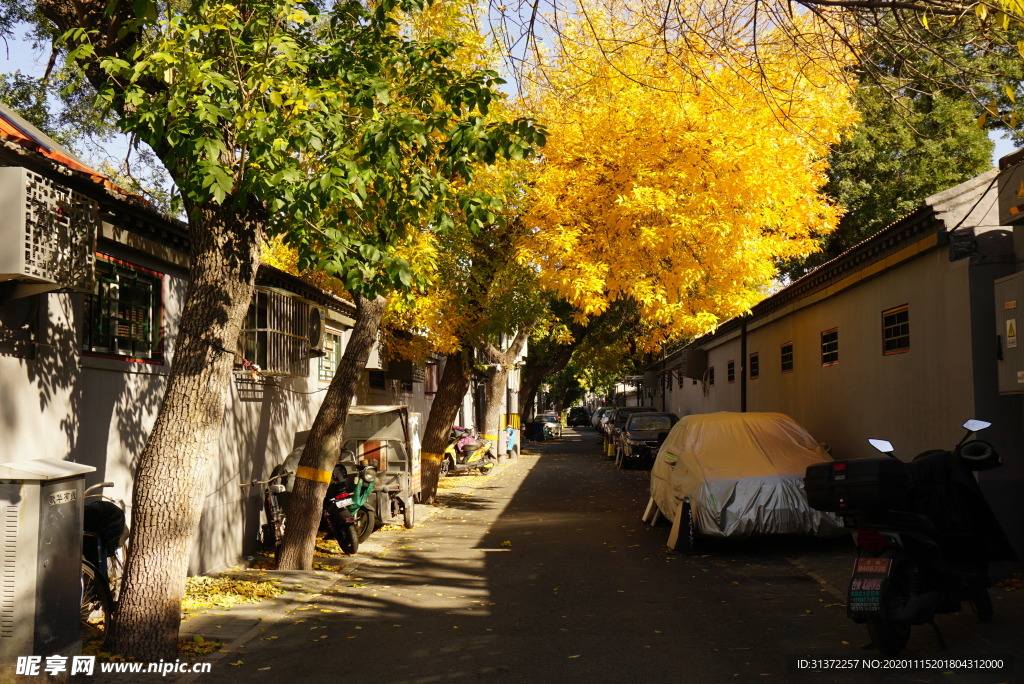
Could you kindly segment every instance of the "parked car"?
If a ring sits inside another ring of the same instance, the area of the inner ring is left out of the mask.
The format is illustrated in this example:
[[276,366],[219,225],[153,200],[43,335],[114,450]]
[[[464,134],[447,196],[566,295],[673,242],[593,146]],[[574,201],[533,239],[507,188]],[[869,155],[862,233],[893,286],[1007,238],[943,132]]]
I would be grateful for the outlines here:
[[694,535],[721,537],[741,537],[766,534],[795,534],[828,535],[843,533],[842,522],[834,515],[814,510],[809,506],[804,490],[804,476],[808,465],[832,460],[829,455],[802,426],[783,413],[719,413],[687,415],[674,426],[659,450],[651,474],[652,501],[663,516],[674,521],[679,514],[680,539],[692,540]]
[[570,427],[585,427],[590,425],[590,416],[588,411],[585,407],[577,406],[570,409],[567,416],[567,425]]
[[600,431],[600,422],[604,415],[605,415],[615,407],[603,406],[595,410],[591,418],[591,426]]
[[627,468],[637,464],[648,464],[652,462],[660,446],[679,419],[674,413],[650,412],[643,411],[630,414],[620,435],[616,455],[616,467]]
[[[629,406],[627,407],[618,407],[606,423],[606,428],[605,432],[607,441],[614,445],[618,445],[621,433],[629,417],[635,413],[646,412],[655,412],[656,408],[649,406]],[[614,459],[616,455],[613,451],[609,456]]]
[[545,412],[538,417],[539,422],[543,424],[544,433],[546,438],[561,438],[562,434],[562,425],[557,414],[553,412]]

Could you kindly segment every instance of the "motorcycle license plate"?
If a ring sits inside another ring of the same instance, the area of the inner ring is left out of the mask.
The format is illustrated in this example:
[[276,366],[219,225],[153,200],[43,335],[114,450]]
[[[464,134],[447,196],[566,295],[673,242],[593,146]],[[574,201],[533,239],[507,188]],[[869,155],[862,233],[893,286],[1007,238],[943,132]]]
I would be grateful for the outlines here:
[[855,576],[861,574],[887,576],[891,566],[892,558],[887,558],[857,557],[854,572]]
[[881,611],[881,598],[882,588],[891,568],[892,558],[880,558],[858,557],[856,561],[850,583],[848,595],[848,612],[854,614],[877,613]]
[[346,497],[348,498],[336,499],[335,502],[336,506],[340,508],[349,506],[353,504],[353,499],[350,497]]

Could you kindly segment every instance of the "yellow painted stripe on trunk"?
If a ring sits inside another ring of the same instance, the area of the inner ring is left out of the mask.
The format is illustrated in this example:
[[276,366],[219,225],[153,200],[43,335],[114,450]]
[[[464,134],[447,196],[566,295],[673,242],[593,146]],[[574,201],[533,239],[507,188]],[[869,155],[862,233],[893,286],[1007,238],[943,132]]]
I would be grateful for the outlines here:
[[498,441],[498,437],[497,436],[489,435],[483,435],[484,439],[492,441]]
[[303,466],[299,466],[296,471],[296,477],[323,483],[331,483],[332,472]]
[[438,463],[442,461],[444,457],[443,454],[437,454],[426,452],[421,452],[421,461],[438,462]]

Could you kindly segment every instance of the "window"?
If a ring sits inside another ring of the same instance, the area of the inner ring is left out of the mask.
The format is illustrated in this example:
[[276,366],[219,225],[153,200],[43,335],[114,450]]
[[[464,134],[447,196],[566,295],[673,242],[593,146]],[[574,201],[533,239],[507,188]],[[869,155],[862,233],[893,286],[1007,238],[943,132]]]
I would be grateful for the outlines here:
[[784,373],[794,371],[794,347],[792,342],[786,342],[781,347],[781,371]]
[[387,388],[386,377],[386,372],[379,370],[369,370],[368,375],[369,389],[384,390]]
[[839,344],[838,329],[832,329],[821,333],[821,361],[823,366],[836,365],[839,361]]
[[909,315],[909,309],[908,304],[883,312],[883,354],[888,355],[902,353],[910,350]]
[[708,382],[709,386],[714,387],[715,385],[715,370],[714,366],[710,366],[707,371],[708,375]]
[[733,360],[729,360],[727,364],[727,383],[735,383],[735,364]]
[[134,360],[162,363],[162,291],[163,275],[98,253],[95,263],[95,283],[93,291],[85,297],[82,351]]
[[759,376],[759,356],[756,352],[750,354],[749,359],[749,377],[752,379],[757,379]]
[[324,382],[328,382],[332,381],[342,358],[343,350],[343,338],[341,333],[330,330],[325,333],[324,348],[325,355],[319,359],[318,379]]
[[258,365],[266,375],[307,376],[310,368],[309,337],[310,326],[309,303],[296,296],[265,287],[258,287],[239,336],[239,353],[242,358]]

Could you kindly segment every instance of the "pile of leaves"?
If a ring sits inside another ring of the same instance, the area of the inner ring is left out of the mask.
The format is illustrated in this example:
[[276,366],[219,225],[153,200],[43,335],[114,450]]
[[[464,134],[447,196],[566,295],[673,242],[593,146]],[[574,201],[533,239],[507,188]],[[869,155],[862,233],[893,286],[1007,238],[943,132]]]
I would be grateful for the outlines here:
[[240,578],[196,576],[187,578],[185,595],[182,604],[182,609],[187,612],[210,608],[224,608],[243,603],[254,603],[283,594],[283,590],[273,582]]
[[996,586],[1008,592],[1024,590],[1024,573],[1015,573],[1012,577],[1002,580],[996,582]]

